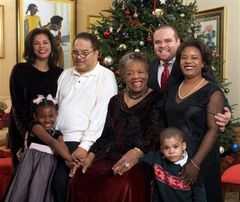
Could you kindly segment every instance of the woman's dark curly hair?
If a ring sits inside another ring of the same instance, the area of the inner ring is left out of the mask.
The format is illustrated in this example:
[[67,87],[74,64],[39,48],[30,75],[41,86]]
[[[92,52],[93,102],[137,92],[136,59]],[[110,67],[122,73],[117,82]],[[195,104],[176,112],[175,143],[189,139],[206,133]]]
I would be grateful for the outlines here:
[[36,56],[33,51],[33,43],[34,37],[38,35],[43,34],[48,38],[51,44],[51,53],[49,57],[48,62],[49,68],[53,67],[51,66],[56,66],[58,59],[58,54],[56,42],[53,35],[51,33],[48,29],[44,28],[35,28],[28,34],[25,40],[25,47],[23,56],[26,61],[32,64],[34,63],[37,57]]
[[212,80],[213,76],[212,63],[212,53],[210,49],[208,47],[202,40],[198,39],[190,39],[182,43],[181,44],[177,50],[176,57],[176,64],[178,68],[180,74],[183,75],[180,69],[180,65],[181,55],[184,49],[188,47],[193,47],[197,48],[200,52],[202,59],[204,67],[203,69],[202,67],[202,76],[208,80]]

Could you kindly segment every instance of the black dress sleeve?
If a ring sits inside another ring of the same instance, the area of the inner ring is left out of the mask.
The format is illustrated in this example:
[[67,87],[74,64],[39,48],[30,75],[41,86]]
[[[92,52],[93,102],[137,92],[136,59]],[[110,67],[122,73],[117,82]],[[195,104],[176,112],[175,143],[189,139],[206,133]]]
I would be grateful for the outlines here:
[[23,67],[18,64],[16,65],[15,65],[11,73],[10,78],[10,91],[12,106],[12,113],[18,130],[20,134],[24,137],[28,129],[29,120],[27,112],[29,110],[25,110],[30,106],[27,106],[26,95],[26,77],[25,72]]

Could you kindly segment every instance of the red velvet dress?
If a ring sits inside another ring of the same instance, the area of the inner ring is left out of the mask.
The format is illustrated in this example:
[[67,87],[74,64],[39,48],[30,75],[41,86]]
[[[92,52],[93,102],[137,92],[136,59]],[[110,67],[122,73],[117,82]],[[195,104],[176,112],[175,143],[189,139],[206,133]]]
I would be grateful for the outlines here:
[[90,150],[97,155],[97,159],[93,163],[91,167],[83,174],[80,167],[75,176],[70,181],[68,193],[68,201],[108,202],[145,202],[151,200],[151,182],[153,178],[152,168],[145,164],[138,164],[133,167],[122,175],[114,175],[112,171],[112,167],[126,152],[135,147],[139,148],[145,152],[156,148],[159,133],[165,125],[163,118],[163,114],[161,110],[161,95],[158,93],[153,91],[140,102],[137,104],[129,108],[124,101],[122,92],[112,98],[109,103],[107,119],[105,125],[102,135],[93,145]]

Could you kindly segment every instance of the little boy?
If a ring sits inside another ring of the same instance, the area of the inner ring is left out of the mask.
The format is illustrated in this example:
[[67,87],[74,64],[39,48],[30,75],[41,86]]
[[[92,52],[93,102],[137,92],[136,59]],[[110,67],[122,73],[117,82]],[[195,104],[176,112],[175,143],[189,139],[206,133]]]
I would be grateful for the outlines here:
[[184,184],[180,177],[181,173],[183,167],[189,159],[186,150],[186,143],[183,138],[183,134],[178,128],[169,127],[162,131],[159,136],[160,148],[160,152],[149,152],[143,157],[142,161],[153,166],[154,174],[155,178],[153,184],[153,197],[152,195],[153,202],[167,202],[171,201],[184,202],[206,202],[205,190],[203,184],[195,184],[191,186]]

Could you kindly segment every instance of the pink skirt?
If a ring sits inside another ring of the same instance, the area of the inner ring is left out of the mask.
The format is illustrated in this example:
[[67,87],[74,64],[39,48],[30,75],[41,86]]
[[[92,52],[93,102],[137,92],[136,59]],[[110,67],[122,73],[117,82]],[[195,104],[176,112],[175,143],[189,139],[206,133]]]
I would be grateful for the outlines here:
[[153,174],[152,169],[149,165],[143,164],[138,164],[133,167],[122,175],[114,175],[112,171],[112,167],[118,160],[106,159],[100,159],[93,162],[91,167],[87,170],[85,174],[82,173],[81,168],[79,168],[74,177],[70,180],[68,190],[68,194],[67,201],[77,202],[143,202],[151,202],[151,193]]

